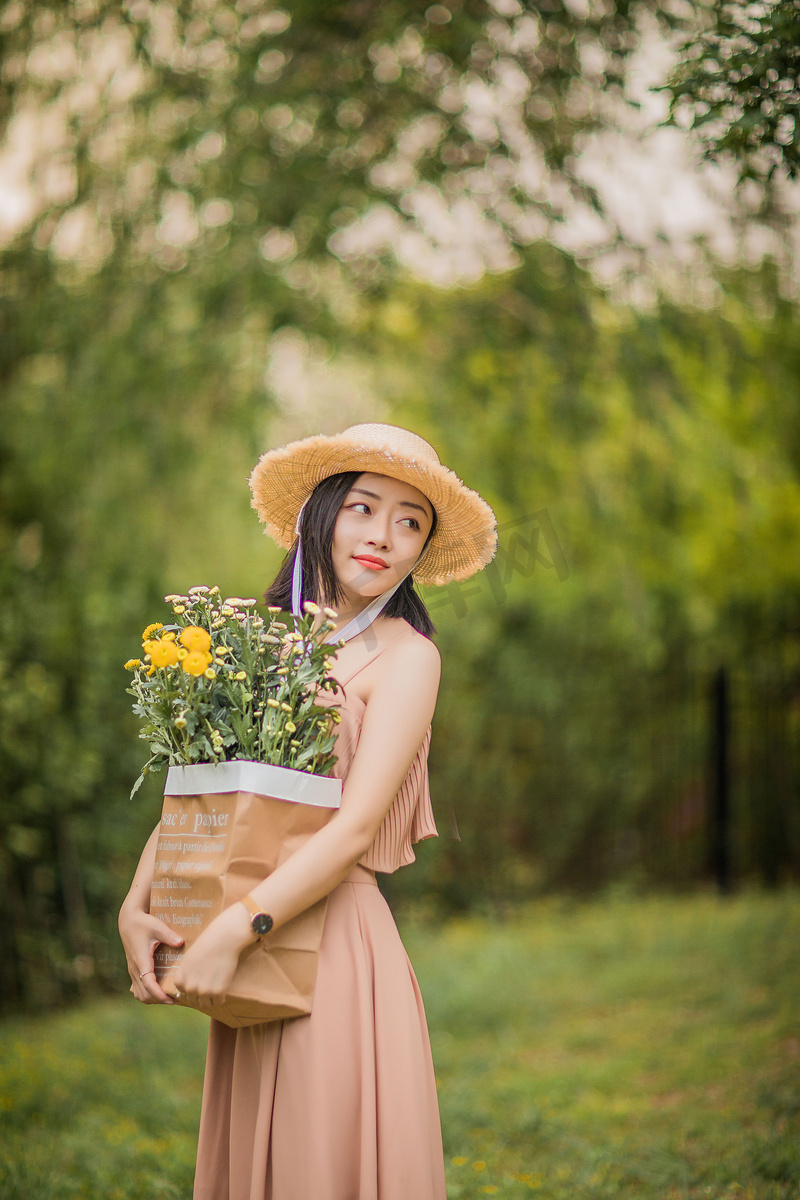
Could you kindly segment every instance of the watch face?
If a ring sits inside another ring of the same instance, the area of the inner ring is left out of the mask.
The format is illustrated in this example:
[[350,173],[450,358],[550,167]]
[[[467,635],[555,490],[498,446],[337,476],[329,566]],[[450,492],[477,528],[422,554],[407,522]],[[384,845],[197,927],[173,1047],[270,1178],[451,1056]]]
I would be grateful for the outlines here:
[[254,932],[260,936],[263,936],[271,930],[273,925],[273,919],[268,913],[261,912],[253,916],[251,924]]

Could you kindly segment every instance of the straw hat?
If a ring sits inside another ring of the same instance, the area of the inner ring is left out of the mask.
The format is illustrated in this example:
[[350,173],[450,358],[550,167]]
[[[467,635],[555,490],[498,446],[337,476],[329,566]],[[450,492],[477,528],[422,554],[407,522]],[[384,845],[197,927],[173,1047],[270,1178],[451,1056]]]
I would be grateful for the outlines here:
[[419,585],[439,585],[468,578],[492,560],[497,545],[496,518],[490,506],[441,462],[433,446],[409,430],[389,424],[369,423],[354,425],[333,436],[318,435],[295,441],[264,453],[248,480],[253,494],[252,505],[266,527],[265,532],[286,550],[294,544],[297,518],[303,504],[321,479],[346,471],[374,472],[411,483],[430,500],[437,514],[437,527],[413,575]]

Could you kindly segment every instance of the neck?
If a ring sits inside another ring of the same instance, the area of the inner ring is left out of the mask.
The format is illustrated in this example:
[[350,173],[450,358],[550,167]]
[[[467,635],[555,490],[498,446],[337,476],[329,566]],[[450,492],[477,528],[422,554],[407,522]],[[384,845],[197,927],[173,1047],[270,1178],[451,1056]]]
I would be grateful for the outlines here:
[[339,614],[334,626],[333,633],[345,627],[349,622],[360,614],[376,597],[357,597],[358,603],[353,603],[348,600],[346,607],[338,607],[334,604],[328,604],[328,606],[334,608]]

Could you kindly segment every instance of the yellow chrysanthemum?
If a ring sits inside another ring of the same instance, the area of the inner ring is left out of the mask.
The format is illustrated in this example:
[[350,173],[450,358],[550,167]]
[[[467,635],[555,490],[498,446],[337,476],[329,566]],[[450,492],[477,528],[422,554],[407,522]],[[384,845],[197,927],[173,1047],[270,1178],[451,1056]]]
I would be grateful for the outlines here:
[[268,698],[266,702],[267,706],[271,708],[279,708],[280,706],[277,700],[272,698]]
[[287,721],[284,727],[287,732],[292,733],[296,732],[296,725],[291,721]]
[[162,668],[173,665],[178,661],[178,653],[176,645],[172,642],[164,640],[151,642],[149,652],[151,660],[154,666]]
[[247,679],[247,672],[242,670],[236,673],[234,677],[237,681],[241,681]]
[[176,615],[180,615],[185,613],[186,609],[185,605],[176,605],[173,607],[173,611]]
[[174,723],[177,728],[182,729],[186,727],[187,723],[186,718],[182,716],[175,717]]
[[140,659],[132,659],[127,661],[124,665],[124,669],[129,670],[138,669],[142,665]]
[[188,651],[183,647],[179,647],[177,652],[178,654],[178,660],[181,661],[187,657]]
[[176,635],[174,631],[168,631],[161,636],[164,641],[176,641]]
[[206,671],[208,664],[208,659],[206,655],[198,651],[190,651],[182,661],[182,667],[185,672],[193,676],[200,676]]
[[142,637],[143,641],[145,641],[155,632],[163,628],[163,623],[157,622],[147,626],[143,632]]
[[214,669],[210,667],[204,671],[204,675],[207,679],[212,680],[216,678],[217,673]]
[[208,631],[198,626],[188,626],[181,631],[180,640],[183,646],[190,651],[197,651],[204,654],[209,651],[211,644],[211,637]]
[[279,705],[284,712],[291,713],[293,707],[287,703],[283,702]]

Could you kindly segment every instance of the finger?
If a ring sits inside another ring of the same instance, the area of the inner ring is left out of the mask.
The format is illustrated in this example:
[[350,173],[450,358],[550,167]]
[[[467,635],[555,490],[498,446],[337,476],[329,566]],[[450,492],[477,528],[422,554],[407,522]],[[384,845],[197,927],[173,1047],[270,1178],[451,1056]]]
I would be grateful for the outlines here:
[[157,1002],[155,1000],[150,994],[145,987],[137,983],[131,986],[130,991],[133,996],[138,1002],[146,1004],[153,1004]]
[[172,1000],[162,988],[159,984],[155,973],[152,971],[145,971],[139,981],[149,998],[147,1002],[154,1003],[164,1003],[171,1004]]
[[160,919],[155,917],[151,917],[151,932],[154,937],[154,944],[164,943],[174,947],[178,947],[184,943],[184,937]]

